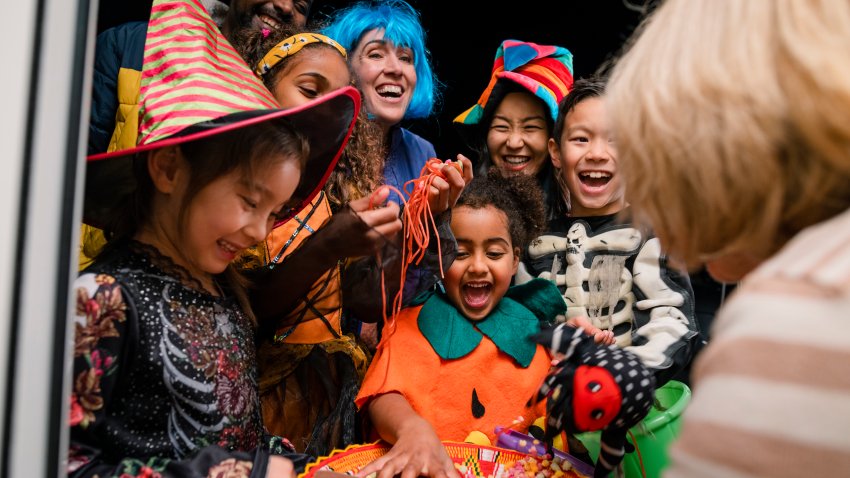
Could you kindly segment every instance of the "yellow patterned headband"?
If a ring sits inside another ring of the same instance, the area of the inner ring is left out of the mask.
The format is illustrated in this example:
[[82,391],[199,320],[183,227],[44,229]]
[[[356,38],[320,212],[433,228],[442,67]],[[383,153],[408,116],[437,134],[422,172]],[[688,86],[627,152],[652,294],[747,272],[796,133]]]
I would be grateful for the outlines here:
[[257,65],[254,71],[258,76],[262,76],[269,72],[278,62],[287,57],[295,54],[301,50],[304,46],[314,43],[324,43],[334,47],[345,59],[347,56],[346,49],[334,40],[324,35],[316,33],[301,33],[289,37],[276,44],[263,58]]

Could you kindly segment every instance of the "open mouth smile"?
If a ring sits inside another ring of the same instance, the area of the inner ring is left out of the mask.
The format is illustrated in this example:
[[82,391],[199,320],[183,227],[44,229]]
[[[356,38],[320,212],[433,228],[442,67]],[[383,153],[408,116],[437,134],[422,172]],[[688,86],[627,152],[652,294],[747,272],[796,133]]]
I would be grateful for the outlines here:
[[466,306],[471,309],[480,309],[484,307],[488,304],[492,286],[489,282],[470,282],[462,285],[462,294],[463,300]]

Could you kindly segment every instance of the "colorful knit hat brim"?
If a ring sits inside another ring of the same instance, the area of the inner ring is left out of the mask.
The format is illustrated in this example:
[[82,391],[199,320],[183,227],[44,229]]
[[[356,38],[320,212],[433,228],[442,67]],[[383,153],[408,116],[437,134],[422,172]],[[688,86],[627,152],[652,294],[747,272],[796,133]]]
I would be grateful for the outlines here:
[[572,53],[566,48],[548,45],[542,45],[514,40],[504,40],[497,50],[490,81],[476,104],[456,117],[452,122],[471,125],[480,123],[497,81],[502,79],[514,82],[542,100],[548,108],[553,121],[557,118],[558,104],[569,92],[573,83]]
[[260,82],[223,36],[197,0],[155,0],[146,38],[140,98],[140,113],[138,145],[134,148],[89,156],[87,161],[84,223],[100,226],[107,207],[118,198],[132,192],[136,187],[131,159],[138,153],[201,139],[285,116],[297,131],[305,136],[310,146],[310,154],[294,197],[300,199],[299,209],[307,205],[322,187],[335,166],[350,135],[360,107],[360,96],[356,89],[349,86],[292,109],[281,110],[272,95]]

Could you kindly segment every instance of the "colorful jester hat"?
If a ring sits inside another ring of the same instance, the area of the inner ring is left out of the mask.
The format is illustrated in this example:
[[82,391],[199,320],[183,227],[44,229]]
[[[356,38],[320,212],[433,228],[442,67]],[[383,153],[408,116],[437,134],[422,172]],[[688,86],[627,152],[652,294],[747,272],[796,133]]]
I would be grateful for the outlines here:
[[542,100],[549,108],[553,122],[557,117],[559,101],[572,89],[573,78],[572,53],[564,47],[543,45],[515,40],[504,40],[497,51],[489,83],[476,104],[455,118],[453,122],[470,125],[480,122],[497,82],[506,80],[518,84]]
[[293,196],[299,203],[293,210],[300,210],[319,192],[333,169],[350,135],[360,107],[360,97],[355,88],[346,87],[295,108],[281,110],[273,96],[259,81],[221,33],[199,0],[154,0],[145,43],[140,93],[139,131],[136,148],[89,156],[87,160],[84,222],[96,226],[100,225],[106,209],[120,197],[131,193],[136,187],[133,170],[133,158],[139,153],[206,138],[225,132],[283,118],[309,142],[309,156],[299,184]]
[[655,380],[652,374],[634,354],[613,345],[607,346],[595,344],[593,338],[580,329],[561,324],[543,330],[536,337],[536,341],[549,348],[553,355],[560,360],[544,381],[539,390],[537,400],[547,398],[547,412],[545,440],[551,443],[551,439],[563,430],[572,433],[601,430],[600,452],[594,473],[594,477],[605,477],[622,461],[626,447],[626,436],[628,429],[639,423],[648,413],[654,401]]

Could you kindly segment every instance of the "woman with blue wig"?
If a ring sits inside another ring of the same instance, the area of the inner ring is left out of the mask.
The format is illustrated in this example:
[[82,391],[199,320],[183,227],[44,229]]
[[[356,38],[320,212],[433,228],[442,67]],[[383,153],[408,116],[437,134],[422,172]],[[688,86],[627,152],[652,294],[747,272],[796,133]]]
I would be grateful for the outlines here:
[[403,0],[361,1],[335,13],[323,33],[335,39],[347,50],[355,81],[363,96],[364,106],[370,118],[378,124],[383,132],[388,154],[384,168],[384,176],[386,183],[401,190],[405,182],[418,177],[427,160],[436,155],[433,144],[399,125],[402,121],[425,118],[431,115],[440,96],[440,84],[433,71],[425,44],[425,33],[416,10]]
[[[383,169],[383,182],[402,191],[406,182],[419,177],[428,159],[437,157],[433,144],[401,126],[402,121],[427,118],[432,114],[440,97],[441,84],[434,75],[425,43],[425,34],[418,12],[404,0],[362,0],[334,13],[323,30],[324,34],[334,39],[349,52],[348,58],[356,85],[360,90],[368,117],[380,127],[387,153]],[[343,329],[357,333],[374,350],[380,335],[379,325],[372,324],[378,317],[345,317]],[[416,284],[428,283],[428,267],[408,270],[403,297],[407,299],[415,296]],[[447,218],[435,217],[437,224],[437,234],[443,239],[450,237]],[[452,263],[454,249],[442,244],[443,263]],[[397,194],[391,193],[389,199],[400,202]]]

